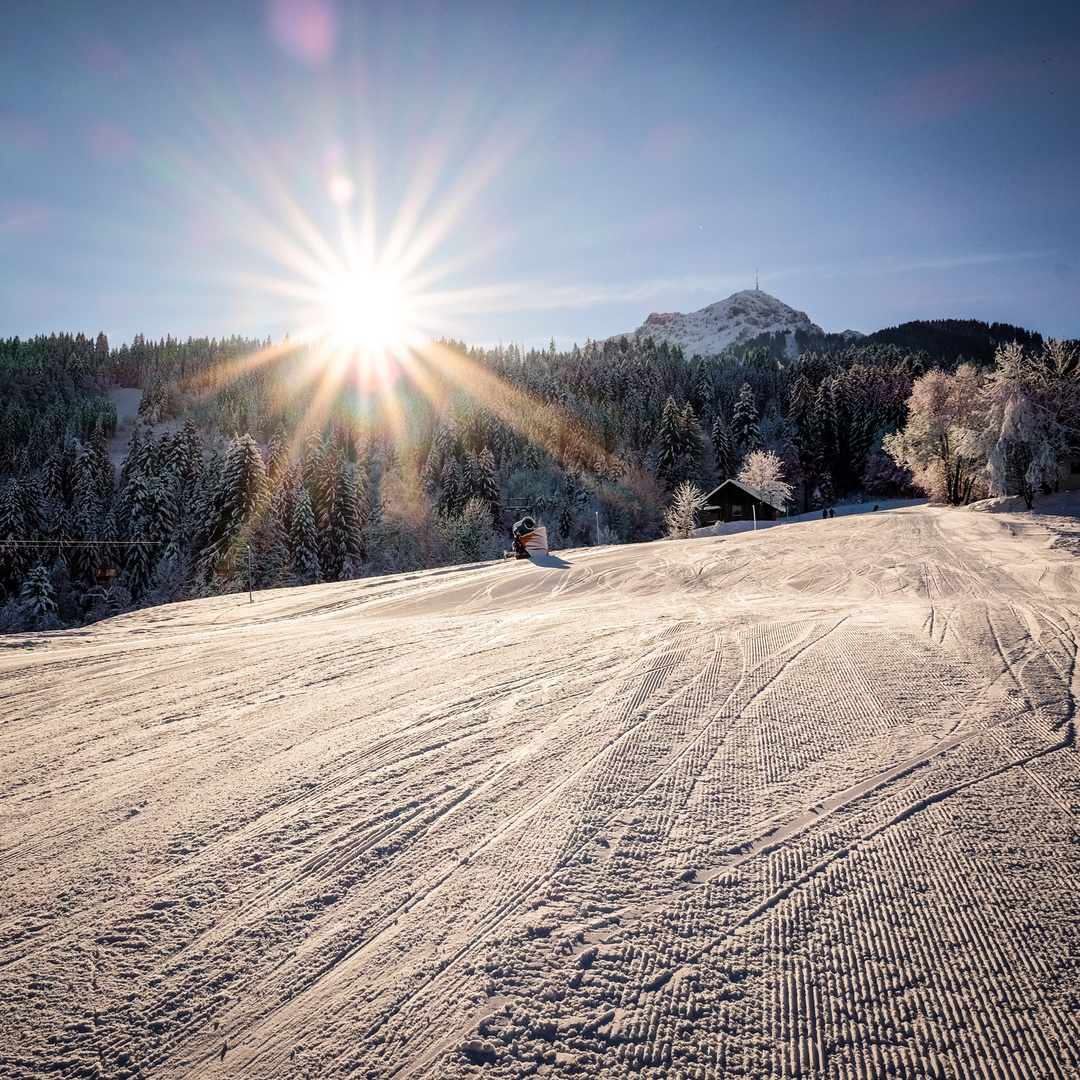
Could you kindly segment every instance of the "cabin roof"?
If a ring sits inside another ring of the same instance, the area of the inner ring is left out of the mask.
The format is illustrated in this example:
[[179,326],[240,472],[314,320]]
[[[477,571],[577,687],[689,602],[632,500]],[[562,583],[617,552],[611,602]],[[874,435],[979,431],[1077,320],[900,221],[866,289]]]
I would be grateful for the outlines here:
[[714,505],[714,500],[718,498],[723,488],[730,485],[748,494],[756,501],[773,507],[778,511],[784,511],[783,501],[774,497],[765,495],[757,489],[745,483],[730,477],[706,496],[706,505],[703,509],[720,509],[719,505]]

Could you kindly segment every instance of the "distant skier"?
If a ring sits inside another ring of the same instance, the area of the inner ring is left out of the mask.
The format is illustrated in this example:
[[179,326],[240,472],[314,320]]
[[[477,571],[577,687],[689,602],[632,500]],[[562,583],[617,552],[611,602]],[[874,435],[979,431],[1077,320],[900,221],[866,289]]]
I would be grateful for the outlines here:
[[829,510],[829,518],[834,518],[835,516],[835,511],[832,507]]
[[829,514],[827,509],[823,508],[822,513],[822,519],[827,521]]

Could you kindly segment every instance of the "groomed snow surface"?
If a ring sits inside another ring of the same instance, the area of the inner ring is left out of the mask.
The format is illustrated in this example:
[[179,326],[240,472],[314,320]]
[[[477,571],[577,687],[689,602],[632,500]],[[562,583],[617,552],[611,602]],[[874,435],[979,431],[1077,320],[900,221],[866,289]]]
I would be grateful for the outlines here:
[[79,631],[2,639],[0,654],[0,1075],[7,1077],[523,1077],[934,1077],[952,1080],[1063,1080],[1080,1076],[1080,832],[1080,757],[1073,743],[1080,565],[1067,543],[1076,518],[916,508],[804,522],[736,536],[562,553],[539,564],[518,562],[216,599],[144,611]]

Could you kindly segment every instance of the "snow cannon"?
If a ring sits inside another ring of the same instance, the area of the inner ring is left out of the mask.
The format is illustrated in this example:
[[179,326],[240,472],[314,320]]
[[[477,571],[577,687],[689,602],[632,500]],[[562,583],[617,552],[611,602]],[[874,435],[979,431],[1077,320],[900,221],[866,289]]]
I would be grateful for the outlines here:
[[521,559],[529,558],[534,554],[548,554],[547,532],[545,527],[538,524],[532,516],[526,516],[514,524],[512,531],[514,553],[516,558]]

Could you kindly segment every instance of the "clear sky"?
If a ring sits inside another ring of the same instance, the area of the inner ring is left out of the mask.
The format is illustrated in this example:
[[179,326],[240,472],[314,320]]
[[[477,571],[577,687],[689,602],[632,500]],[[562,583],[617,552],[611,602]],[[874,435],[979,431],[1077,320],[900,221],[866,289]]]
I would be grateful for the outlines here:
[[[409,315],[424,331],[480,343],[569,344],[633,329],[652,311],[694,310],[755,282],[829,330],[878,328],[913,318],[949,317],[1007,321],[1050,335],[1080,337],[1080,4],[1073,0],[768,0],[709,3],[429,3],[316,0],[122,2],[6,0],[0,37],[0,336],[104,329],[115,344],[136,334],[280,336],[301,331],[329,307],[342,267],[367,266],[408,296]],[[401,298],[382,289],[369,298],[368,314]]]

